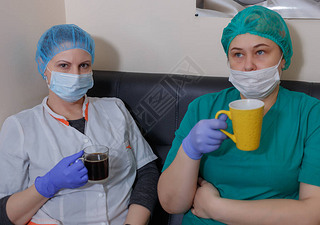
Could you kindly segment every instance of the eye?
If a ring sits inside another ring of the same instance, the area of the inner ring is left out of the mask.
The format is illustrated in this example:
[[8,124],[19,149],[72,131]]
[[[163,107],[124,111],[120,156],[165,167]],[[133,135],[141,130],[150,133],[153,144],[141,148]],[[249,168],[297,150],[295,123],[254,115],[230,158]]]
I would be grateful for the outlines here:
[[258,50],[256,54],[258,55],[262,55],[265,54],[265,51],[261,50]]
[[86,69],[87,68],[90,66],[88,63],[82,63],[81,65],[80,63],[80,68]]
[[235,57],[239,58],[243,57],[243,54],[241,53],[235,53],[235,55],[234,53]]
[[60,68],[66,69],[68,66],[68,64],[64,63],[62,63],[58,65]]

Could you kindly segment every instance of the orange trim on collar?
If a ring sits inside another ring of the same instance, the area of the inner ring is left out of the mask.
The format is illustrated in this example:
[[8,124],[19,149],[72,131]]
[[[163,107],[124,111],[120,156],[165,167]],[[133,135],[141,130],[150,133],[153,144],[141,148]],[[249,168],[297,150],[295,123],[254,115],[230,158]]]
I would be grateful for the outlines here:
[[89,100],[86,105],[85,114],[85,120],[88,121],[88,108]]
[[[58,118],[49,113],[52,117],[59,121],[67,126],[69,126],[69,122],[68,121],[64,119]],[[86,104],[85,113],[85,120],[88,121],[88,110],[89,100]]]
[[[28,223],[26,224],[29,225],[41,225],[36,223],[35,223],[31,221]],[[55,224],[41,224],[44,225],[57,225]]]
[[67,126],[69,126],[69,122],[68,121],[63,119],[57,118],[50,114],[53,118],[59,121]]

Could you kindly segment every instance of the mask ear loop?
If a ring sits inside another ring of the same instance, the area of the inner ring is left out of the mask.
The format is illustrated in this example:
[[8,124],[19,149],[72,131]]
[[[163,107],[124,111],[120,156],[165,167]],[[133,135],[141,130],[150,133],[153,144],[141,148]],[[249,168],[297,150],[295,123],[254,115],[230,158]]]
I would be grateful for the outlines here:
[[[50,86],[48,81],[48,77],[45,75],[44,75],[46,83],[49,89],[50,89]],[[51,74],[52,77],[52,72],[47,66],[46,70],[48,70]]]
[[283,52],[282,54],[279,61],[277,65],[278,68],[283,58]]
[[[283,53],[282,53],[279,63],[280,66],[281,62],[284,58],[283,57]],[[279,68],[281,69],[281,73],[282,73],[284,66],[285,68],[285,63],[283,66],[283,67]]]
[[[283,52],[277,65],[278,72],[279,70],[279,66],[283,58]],[[283,68],[280,68],[279,77],[281,78],[283,72]]]
[[227,63],[226,61],[227,67],[230,71],[231,69],[230,63],[228,57],[227,59]]
[[230,63],[228,59],[227,58],[227,62],[226,63],[228,68],[230,69]]

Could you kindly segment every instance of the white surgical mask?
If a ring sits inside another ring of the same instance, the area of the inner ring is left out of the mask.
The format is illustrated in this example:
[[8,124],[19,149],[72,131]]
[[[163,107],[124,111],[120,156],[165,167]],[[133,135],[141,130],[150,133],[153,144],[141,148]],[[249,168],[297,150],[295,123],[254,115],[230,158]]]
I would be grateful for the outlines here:
[[84,96],[87,92],[89,89],[93,87],[93,75],[92,70],[90,73],[86,74],[79,74],[81,75],[75,74],[65,73],[53,71],[52,72],[47,68],[51,73],[50,85],[47,86],[57,95],[62,99],[65,101],[70,102],[74,102],[78,100]]
[[280,77],[279,73],[278,68],[283,57],[281,57],[277,65],[267,68],[259,70],[251,71],[248,72],[244,71],[239,71],[230,69],[230,73],[229,80],[233,85],[245,98],[258,99],[264,99],[269,96],[280,82]]

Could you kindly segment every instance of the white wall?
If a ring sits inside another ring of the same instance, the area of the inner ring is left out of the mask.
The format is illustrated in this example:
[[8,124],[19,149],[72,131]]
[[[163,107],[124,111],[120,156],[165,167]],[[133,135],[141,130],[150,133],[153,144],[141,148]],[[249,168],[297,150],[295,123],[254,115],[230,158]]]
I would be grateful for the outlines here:
[[[192,68],[195,73],[213,76],[227,76],[226,58],[220,43],[222,31],[230,20],[225,18],[213,18],[195,17],[195,0],[134,0],[124,0],[120,1],[108,0],[94,0],[89,3],[85,0],[66,0],[66,23],[76,23],[94,36],[97,45],[95,69],[150,72],[188,72],[192,74]],[[294,46],[294,54],[291,68],[283,73],[283,79],[315,81],[320,81],[320,73],[317,68],[318,62],[317,53],[320,49],[320,20],[315,21],[309,20],[289,20],[288,25],[291,33]]]
[[[0,48],[1,73],[0,92],[1,100],[0,125],[7,116],[40,103],[42,99],[47,93],[46,84],[38,72],[34,58],[36,49],[36,44],[42,33],[52,25],[64,23],[73,23],[77,24],[92,34],[96,42],[96,61],[93,69],[98,69],[139,72],[200,74],[212,76],[227,76],[226,58],[220,43],[221,32],[230,20],[223,18],[198,18],[194,16],[195,10],[195,0],[124,0],[120,1],[110,0],[53,0],[30,0],[26,1],[16,0],[0,0],[0,27],[1,31]],[[283,78],[288,79],[314,81],[320,82],[320,75],[318,69],[318,52],[320,48],[320,21],[302,20],[290,20],[288,22],[294,45],[294,53],[293,62],[290,69],[284,73]]]
[[37,70],[37,65],[34,59],[35,55],[37,42],[44,31],[54,24],[65,23],[65,11],[64,0],[57,0],[53,1],[45,0],[30,0],[26,1],[16,0],[0,0],[1,5],[0,10],[0,30],[1,34],[0,43],[0,63],[1,67],[0,76],[0,94],[1,98],[0,105],[0,123],[1,125],[5,118],[24,109],[32,107],[40,103],[42,99],[47,93],[47,89],[46,84]]

